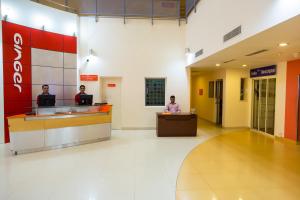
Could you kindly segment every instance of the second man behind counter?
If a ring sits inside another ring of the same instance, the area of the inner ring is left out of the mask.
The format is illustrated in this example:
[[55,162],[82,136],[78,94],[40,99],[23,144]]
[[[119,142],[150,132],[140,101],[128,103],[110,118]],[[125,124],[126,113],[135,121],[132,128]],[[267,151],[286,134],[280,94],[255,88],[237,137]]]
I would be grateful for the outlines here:
[[55,95],[51,95],[49,92],[49,85],[45,84],[43,85],[42,86],[42,92],[43,90],[42,94],[38,95],[37,99],[37,103],[38,107],[44,107],[55,106]]
[[85,87],[84,85],[80,85],[79,90],[80,88],[80,92],[77,95],[76,93],[75,100],[75,104],[78,105],[92,105],[93,101],[93,95],[87,95],[85,92]]

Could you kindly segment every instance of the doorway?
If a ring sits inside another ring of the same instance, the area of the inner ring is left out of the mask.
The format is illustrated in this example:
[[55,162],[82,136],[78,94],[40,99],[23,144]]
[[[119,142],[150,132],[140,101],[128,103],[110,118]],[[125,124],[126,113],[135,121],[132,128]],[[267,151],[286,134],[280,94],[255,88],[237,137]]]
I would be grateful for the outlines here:
[[101,77],[100,80],[100,84],[101,92],[100,90],[101,101],[103,102],[107,102],[108,104],[112,104],[112,129],[121,129],[121,122],[122,124],[121,115],[121,85],[122,79],[117,77]]
[[215,100],[216,104],[216,124],[220,126],[222,126],[222,119],[223,111],[222,113],[223,103],[223,80],[221,79],[217,79],[219,80],[216,80]]
[[252,129],[272,135],[274,135],[275,117],[275,107],[276,85],[276,80],[275,78],[271,78],[269,79],[263,79],[253,80],[253,93],[252,116]]

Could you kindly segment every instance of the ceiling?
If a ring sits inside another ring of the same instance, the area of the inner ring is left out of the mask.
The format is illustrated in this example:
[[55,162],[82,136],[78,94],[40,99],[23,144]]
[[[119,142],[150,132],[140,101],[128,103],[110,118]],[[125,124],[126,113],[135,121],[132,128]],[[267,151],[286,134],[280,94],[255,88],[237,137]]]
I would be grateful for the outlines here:
[[[74,13],[81,15],[96,15],[101,16],[123,16],[124,6],[123,6],[126,1],[127,12],[128,14],[128,10],[131,10],[132,16],[143,17],[151,17],[152,0],[98,0],[30,0],[50,7]],[[173,18],[178,18],[178,8],[177,6],[178,0],[153,0],[154,10],[154,14],[156,18],[164,18],[168,17]],[[180,0],[180,18],[186,18],[186,2],[191,0]],[[95,8],[98,7],[98,10]],[[100,10],[103,9],[103,12]]]
[[[298,59],[300,59],[300,15],[287,21],[275,26],[271,28],[223,50],[206,58],[191,65],[192,71],[202,71],[213,70],[223,68],[242,68],[242,65],[246,64],[248,68],[252,68],[266,66],[270,65],[275,64],[281,61],[288,61]],[[261,50],[267,50],[267,51],[251,56],[245,56],[247,55]],[[282,42],[287,42],[289,45],[285,47],[279,47],[278,44]],[[222,65],[220,67],[216,67],[217,62]],[[234,59],[234,61],[227,63],[223,62],[231,60]]]

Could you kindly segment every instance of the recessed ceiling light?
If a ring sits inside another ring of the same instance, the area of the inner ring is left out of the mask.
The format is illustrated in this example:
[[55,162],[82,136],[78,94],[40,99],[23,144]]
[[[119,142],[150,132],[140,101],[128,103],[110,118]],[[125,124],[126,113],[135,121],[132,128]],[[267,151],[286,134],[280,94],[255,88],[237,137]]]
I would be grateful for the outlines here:
[[220,67],[222,65],[218,63],[217,62],[216,67]]
[[279,47],[283,47],[288,46],[288,43],[284,42],[283,42],[279,44]]

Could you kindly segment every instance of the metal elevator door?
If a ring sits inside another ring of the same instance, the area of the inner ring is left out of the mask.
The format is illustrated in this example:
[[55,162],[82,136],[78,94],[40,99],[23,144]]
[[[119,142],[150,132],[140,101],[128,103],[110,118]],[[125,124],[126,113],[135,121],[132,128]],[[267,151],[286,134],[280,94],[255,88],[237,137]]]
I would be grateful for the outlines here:
[[274,135],[275,117],[275,107],[276,85],[276,80],[275,78],[271,78],[269,79],[264,79],[254,80],[253,83],[253,93],[252,116],[252,129],[267,133],[273,135]]

